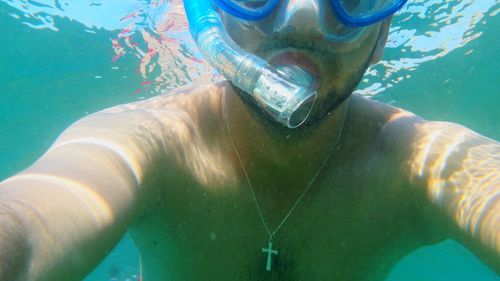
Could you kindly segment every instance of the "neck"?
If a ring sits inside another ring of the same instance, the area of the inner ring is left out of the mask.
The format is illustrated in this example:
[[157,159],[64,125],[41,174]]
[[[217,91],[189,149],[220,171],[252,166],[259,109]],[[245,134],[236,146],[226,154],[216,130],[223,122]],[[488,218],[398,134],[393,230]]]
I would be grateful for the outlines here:
[[226,116],[226,121],[244,166],[257,192],[259,187],[268,188],[272,185],[276,188],[280,186],[286,186],[288,190],[295,185],[300,191],[318,170],[338,140],[344,123],[348,100],[342,104],[319,124],[305,128],[287,129],[278,124],[258,117],[237,95],[229,85],[224,96],[224,109]]

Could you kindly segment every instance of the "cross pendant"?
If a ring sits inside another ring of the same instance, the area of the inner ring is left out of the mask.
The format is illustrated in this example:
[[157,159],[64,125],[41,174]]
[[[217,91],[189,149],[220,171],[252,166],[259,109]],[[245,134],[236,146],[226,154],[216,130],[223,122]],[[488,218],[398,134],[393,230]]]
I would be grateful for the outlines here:
[[270,240],[268,243],[268,248],[262,248],[262,252],[267,253],[267,258],[266,269],[267,271],[271,271],[271,260],[272,254],[277,255],[278,253],[278,251],[272,249],[272,243]]

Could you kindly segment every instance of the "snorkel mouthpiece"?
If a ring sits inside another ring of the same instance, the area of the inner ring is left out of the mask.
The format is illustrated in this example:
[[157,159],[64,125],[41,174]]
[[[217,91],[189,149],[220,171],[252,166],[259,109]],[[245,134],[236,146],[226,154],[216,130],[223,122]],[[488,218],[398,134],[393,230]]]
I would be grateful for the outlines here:
[[286,77],[287,71],[289,75],[295,71],[299,71],[303,72],[306,71],[298,67],[292,71],[292,67],[286,67],[282,66],[277,68],[279,75],[269,69],[264,69],[256,83],[252,95],[266,111],[277,121],[289,128],[296,128],[302,124],[308,117],[313,107],[316,96],[316,92],[310,89],[308,85],[312,83],[312,77],[310,74],[303,74],[311,78],[304,81],[298,79],[294,81],[294,76],[290,76]]
[[305,70],[297,66],[281,66],[275,69],[264,60],[243,50],[232,40],[226,32],[219,16],[213,7],[211,0],[183,0],[192,35],[198,47],[209,63],[227,79],[231,81],[234,85],[252,96],[263,109],[278,122],[289,128],[297,128],[306,120],[312,109],[317,94],[313,87],[313,80],[311,75]]

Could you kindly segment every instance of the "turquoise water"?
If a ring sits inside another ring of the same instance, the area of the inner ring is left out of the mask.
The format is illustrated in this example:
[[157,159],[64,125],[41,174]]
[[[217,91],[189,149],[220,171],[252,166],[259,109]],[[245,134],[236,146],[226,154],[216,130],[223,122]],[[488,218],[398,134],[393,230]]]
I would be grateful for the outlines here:
[[[208,81],[212,79],[210,69],[204,64],[185,31],[185,22],[176,1],[101,0],[87,1],[42,1],[0,0],[0,179],[4,179],[35,161],[67,126],[84,115],[113,105],[150,97],[164,89],[173,88],[191,81]],[[395,17],[384,60],[370,69],[357,93],[405,108],[429,119],[457,122],[493,139],[500,140],[500,75],[499,33],[500,27],[500,2],[491,0],[422,1],[413,1]],[[438,245],[421,249],[410,255],[395,268],[387,280],[394,281],[449,280],[472,280],[491,281],[500,279],[460,245],[451,240]],[[129,237],[125,237],[118,247],[86,281],[101,281],[116,277],[120,280],[133,279],[138,270],[138,255]]]

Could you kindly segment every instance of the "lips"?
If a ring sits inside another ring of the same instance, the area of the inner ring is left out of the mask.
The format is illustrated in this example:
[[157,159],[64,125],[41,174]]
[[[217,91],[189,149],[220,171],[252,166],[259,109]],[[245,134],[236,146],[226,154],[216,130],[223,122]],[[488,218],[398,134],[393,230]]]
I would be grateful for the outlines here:
[[269,61],[271,65],[277,66],[285,64],[286,65],[295,65],[300,67],[306,70],[314,77],[318,77],[319,73],[319,69],[318,65],[305,54],[301,52],[293,51],[286,51],[279,54],[275,56]]

